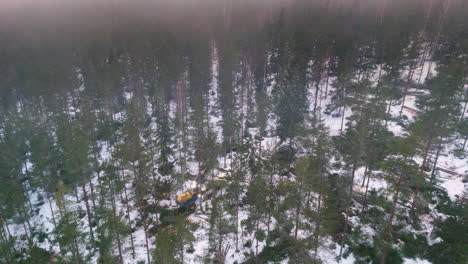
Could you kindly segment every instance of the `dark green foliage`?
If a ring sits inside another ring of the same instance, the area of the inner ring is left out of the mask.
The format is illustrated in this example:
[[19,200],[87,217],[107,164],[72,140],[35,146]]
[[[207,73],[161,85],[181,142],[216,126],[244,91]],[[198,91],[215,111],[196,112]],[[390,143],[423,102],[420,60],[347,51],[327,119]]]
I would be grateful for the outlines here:
[[414,258],[424,258],[428,253],[429,247],[428,245],[426,236],[417,234],[416,235],[409,233],[400,233],[398,238],[402,240],[404,244],[402,248],[402,253],[405,257]]
[[192,233],[197,227],[185,220],[184,216],[176,216],[174,224],[159,230],[156,236],[156,244],[157,246],[153,253],[156,263],[167,263],[169,264],[184,263],[184,256],[186,249],[191,248],[192,243],[195,239]]
[[[40,247],[60,248],[58,262],[65,264],[136,262],[134,233],[144,231],[147,253],[148,263],[184,263],[193,250],[195,228],[187,219],[204,218],[203,228],[208,231],[209,249],[206,255],[194,260],[211,264],[227,263],[232,254],[244,254],[246,263],[267,263],[287,260],[291,263],[319,263],[322,247],[341,244],[349,247],[345,255],[353,253],[359,263],[380,263],[381,254],[387,249],[386,263],[402,263],[404,257],[425,259],[442,264],[466,263],[466,193],[453,203],[438,184],[448,176],[439,171],[429,176],[434,165],[436,145],[443,146],[442,155],[466,157],[467,122],[462,113],[466,104],[466,4],[462,1],[305,1],[201,1],[183,4],[143,2],[86,9],[46,8],[32,12],[24,22],[22,8],[1,10],[0,45],[0,263],[48,263],[52,253]],[[216,190],[193,210],[172,208],[174,199],[188,184],[190,179]],[[414,116],[396,115],[395,110],[413,93],[417,94]],[[427,224],[417,216],[447,215],[435,221],[433,234],[425,234]],[[42,230],[42,220],[54,225],[53,230]],[[42,217],[51,210],[51,220]],[[335,121],[343,122],[338,130]],[[122,260],[131,253],[133,258]]]
[[445,200],[448,205],[439,208],[443,213],[448,214],[448,218],[440,221],[436,223],[434,235],[436,237],[440,237],[441,241],[430,246],[426,257],[433,263],[439,264],[440,263],[465,263],[468,259],[466,237],[468,230],[468,226],[466,222],[466,211],[467,207],[465,202],[461,201],[452,204],[449,200]]
[[37,264],[50,263],[51,253],[41,248],[35,246],[31,248],[29,254],[30,257],[26,260],[19,263],[30,264]]
[[[353,253],[359,259],[354,263],[358,263],[362,264],[367,263],[377,264],[381,263],[380,258],[380,249],[370,245],[366,244],[360,244],[355,247],[350,249]],[[385,263],[394,264],[403,264],[403,259],[401,253],[396,249],[392,248],[388,248],[388,251]]]
[[259,263],[278,262],[283,260],[289,256],[294,245],[292,240],[284,240],[286,241],[281,241],[276,245],[268,247],[266,247],[261,251],[257,257],[258,258],[253,258],[250,260],[245,261],[243,264]]

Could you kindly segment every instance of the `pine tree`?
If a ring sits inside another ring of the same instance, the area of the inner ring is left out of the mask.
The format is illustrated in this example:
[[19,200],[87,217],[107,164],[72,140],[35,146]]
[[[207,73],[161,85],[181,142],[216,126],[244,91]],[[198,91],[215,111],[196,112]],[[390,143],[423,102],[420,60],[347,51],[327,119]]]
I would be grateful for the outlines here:
[[157,260],[157,263],[184,263],[184,259],[185,251],[193,247],[193,242],[195,238],[192,233],[195,225],[188,221],[182,216],[176,216],[176,219],[174,225],[166,228],[159,231],[156,237],[156,247],[153,253],[154,259]]
[[[457,99],[459,94],[463,88],[465,75],[463,69],[463,62],[458,59],[452,59],[445,64],[441,64],[438,68],[438,75],[426,82],[426,88],[431,94],[422,97],[417,101],[418,108],[423,110],[418,116],[415,127],[419,127],[420,135],[424,141],[422,152],[422,163],[420,167],[420,173],[423,174],[427,169],[429,153],[434,141],[440,137],[447,137],[453,133],[460,114],[461,104]],[[416,207],[419,193],[419,186],[416,186],[415,195],[415,200],[412,205],[413,209]]]
[[403,197],[411,195],[408,186],[412,184],[409,182],[417,182],[417,166],[411,158],[415,155],[417,141],[415,137],[409,137],[395,140],[391,147],[392,151],[395,155],[386,160],[383,166],[385,173],[385,177],[388,177],[388,182],[392,183],[393,199],[389,214],[390,214],[386,224],[384,238],[382,248],[380,263],[384,264],[386,259],[388,248],[391,248],[390,240],[393,227],[393,223],[397,208],[397,202]]
[[30,215],[26,206],[29,200],[24,183],[26,180],[23,175],[24,143],[19,133],[18,128],[13,125],[14,120],[10,120],[10,124],[7,124],[4,128],[2,138],[0,138],[1,152],[2,159],[0,159],[0,177],[4,184],[2,184],[0,193],[2,204],[0,213],[1,213],[3,219],[15,218],[23,227],[24,235],[29,247],[31,248],[33,240],[32,227],[29,219]]
[[[148,165],[149,160],[146,154],[141,137],[141,116],[138,115],[138,105],[132,100],[128,106],[127,111],[127,118],[124,123],[123,132],[123,140],[119,155],[124,163],[123,165],[130,171],[134,188],[135,200],[134,202],[139,211],[143,225],[145,236],[145,244],[148,264],[150,262],[150,255],[148,235],[148,214],[146,210],[147,201],[146,196],[151,192],[150,188],[147,184],[149,176]],[[127,194],[125,199],[128,199]]]

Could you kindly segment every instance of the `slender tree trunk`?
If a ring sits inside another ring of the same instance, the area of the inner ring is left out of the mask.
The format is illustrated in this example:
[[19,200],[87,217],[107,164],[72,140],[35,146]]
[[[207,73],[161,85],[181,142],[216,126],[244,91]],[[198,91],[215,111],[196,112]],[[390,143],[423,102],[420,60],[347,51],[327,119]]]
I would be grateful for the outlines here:
[[76,241],[76,237],[73,237],[73,242],[70,248],[70,250],[72,253],[72,254],[74,261],[76,264],[80,264],[80,258],[78,256],[79,254],[77,253],[78,249],[78,247]]
[[63,211],[63,208],[57,203],[57,199],[56,201],[57,207],[59,211],[60,219],[63,219],[65,215]]
[[[33,207],[32,205],[30,196],[28,191],[26,187],[27,186],[24,186],[21,182],[21,185],[23,189],[25,195],[27,199],[28,203],[29,206],[31,211],[33,211]],[[29,171],[27,167],[26,161],[24,161],[25,172],[28,178],[29,180],[30,178]]]
[[344,244],[344,242],[346,238],[346,231],[348,224],[348,214],[349,213],[345,212],[346,215],[344,225],[343,234],[342,238],[340,242],[340,246],[339,259],[341,260],[343,252]]
[[133,232],[130,214],[130,209],[129,202],[126,185],[125,183],[124,172],[122,167],[119,168],[120,172],[120,177],[123,183],[124,197],[122,197],[122,193],[120,193],[121,199],[122,200],[124,201],[126,209],[126,218],[128,219],[128,223],[130,230],[130,237],[132,253],[132,258],[135,259],[135,247],[133,237]]
[[[119,259],[119,263],[123,263],[122,248],[120,237],[119,230],[113,230],[113,232],[115,232],[117,240],[118,249]],[[114,190],[114,185],[112,184],[110,188],[111,190],[112,208],[114,218],[117,218],[116,202]]]
[[51,213],[52,218],[55,230],[56,228],[57,230],[57,223],[55,218],[55,214],[53,210],[52,203],[50,198],[50,194],[48,193],[46,193],[46,195],[48,202]]
[[3,226],[3,222],[1,225],[0,232],[1,240],[5,242],[7,242],[8,238],[5,232]]
[[403,97],[402,104],[399,115],[400,119],[401,118],[403,110],[404,105],[406,100],[407,94],[409,87],[410,82],[412,78],[413,72],[414,72],[412,68],[410,68],[410,71],[409,71],[406,83]]
[[269,187],[269,192],[268,205],[269,209],[267,213],[268,214],[267,227],[267,240],[266,245],[269,246],[270,227],[272,213],[273,207],[272,209],[273,191],[273,171],[270,172]]
[[[256,239],[256,251],[255,255],[258,260],[258,249],[259,241],[257,237]],[[258,234],[259,230],[259,219],[257,219],[256,222],[256,234]]]
[[222,260],[220,258],[222,250],[222,240],[223,242],[222,235],[222,229],[221,225],[222,221],[222,211],[220,210],[221,212],[219,213],[218,220],[218,252],[217,252],[219,263],[222,263]]
[[[424,170],[426,165],[428,154],[432,143],[433,137],[433,133],[431,132],[428,139],[424,152],[422,164],[420,168],[420,173],[423,174],[424,174]],[[413,213],[416,206],[416,200],[418,199],[419,191],[419,184],[416,184],[416,188],[412,204],[411,211]]]
[[236,208],[236,252],[240,251],[239,250],[238,244],[239,240],[239,233],[238,235],[239,231],[239,195],[237,195]]
[[145,235],[145,245],[147,253],[147,257],[148,263],[151,263],[150,259],[150,255],[148,237],[147,227],[146,214],[146,210],[143,201],[143,199],[140,199],[140,208],[143,220],[144,231]]
[[1,240],[3,241],[7,241],[7,239],[3,226],[3,222],[0,221],[0,228],[1,226],[0,231]]
[[2,215],[2,218],[4,221],[5,228],[7,232],[8,236],[8,238],[12,238],[12,236],[10,230],[8,226],[7,219],[3,216],[4,214],[2,206],[0,206],[0,210],[2,211],[0,211]]
[[438,159],[439,157],[442,146],[442,138],[441,141],[438,145],[436,154],[432,170],[431,175],[431,184],[434,184],[435,182],[435,172],[437,168]]
[[79,203],[80,201],[79,195],[78,192],[78,186],[77,188],[73,188],[74,190],[75,197],[76,199],[76,203]]
[[[384,240],[385,244],[382,250],[381,259],[381,264],[385,264],[385,260],[387,253],[387,245],[389,241],[392,230],[392,224],[396,209],[396,205],[398,200],[399,193],[400,191],[403,175],[402,172],[399,176],[398,183],[397,181],[396,190],[393,199],[393,203],[389,220],[387,226]],[[405,157],[405,161],[406,163],[406,159]]]
[[432,145],[433,136],[432,132],[429,137],[424,151],[422,164],[420,168],[420,172],[423,173],[425,169],[427,162],[429,152]]
[[[198,162],[198,166],[197,183],[197,187],[200,192],[201,189],[201,170],[201,166],[200,162]],[[201,212],[204,212],[203,203],[203,199],[201,191],[198,199],[199,199],[200,208]]]
[[468,103],[468,97],[467,99],[465,95],[465,100],[466,100],[464,105],[463,110],[460,116],[459,121],[460,122],[462,121],[466,112]]
[[123,198],[126,208],[126,218],[128,219],[128,223],[130,230],[130,239],[131,243],[132,255],[133,259],[135,259],[135,248],[133,236],[133,232],[131,220],[130,213],[130,209],[128,197],[127,190],[125,184],[124,185],[124,200]]
[[29,229],[32,232],[33,229],[32,229],[30,221],[27,210],[26,209],[24,205],[23,207],[23,211],[26,217],[26,223]]
[[[392,104],[393,100],[390,100],[388,106],[387,113],[386,111],[387,115],[390,115]],[[389,118],[386,118],[385,121],[385,126],[387,129],[388,119]]]
[[431,60],[429,64],[429,66],[428,71],[426,75],[425,80],[429,79],[431,76],[432,67],[433,61]]
[[361,214],[364,212],[367,205],[367,201],[368,193],[369,186],[371,175],[368,175],[367,180],[367,182],[365,192],[364,198],[363,205],[362,209]]
[[423,55],[421,59],[420,68],[421,66],[421,71],[418,78],[418,84],[420,84],[421,79],[424,68],[424,64],[425,64],[428,51],[428,48],[430,44],[428,43],[426,43],[423,53]]
[[76,251],[77,263],[80,264],[82,263],[82,259],[81,256],[79,249],[79,248],[76,236],[73,237],[75,250]]
[[379,71],[377,85],[379,85],[381,80],[382,66],[383,68],[382,62],[379,66]]
[[330,73],[329,70],[330,66],[328,64],[327,71],[326,83],[325,92],[325,99],[327,99],[328,91],[329,81],[329,77]]
[[343,131],[344,124],[345,114],[346,107],[345,105],[341,108],[343,109],[342,112],[342,116],[341,123],[340,132],[342,135]]
[[316,115],[317,103],[319,95],[319,89],[320,91],[319,87],[320,79],[316,84],[315,94],[314,103],[314,108],[313,112],[314,114],[314,118]]
[[[102,185],[101,173],[101,169],[99,166],[98,159],[97,148],[96,144],[93,144],[93,152],[94,158],[96,161],[98,167],[96,173],[98,181],[99,197],[100,208],[102,208],[103,205],[104,207],[104,193]],[[95,205],[94,196],[93,192],[94,193],[93,189],[91,189],[93,197],[93,201],[94,207],[96,207]],[[108,142],[107,146],[111,146],[111,144],[112,143]],[[95,135],[95,139],[97,143],[97,138]],[[90,180],[90,184],[92,184],[91,182],[91,178]]]
[[355,161],[352,168],[351,181],[351,183],[349,193],[349,197],[351,200],[352,196],[353,188],[354,184],[355,172],[356,172],[357,164],[356,164],[357,162]]
[[90,207],[88,200],[88,194],[87,192],[84,184],[82,184],[82,188],[84,196],[85,205],[87,213],[88,219],[88,221],[90,233],[92,244],[96,243],[95,242],[93,230],[92,223],[92,217]]
[[28,228],[26,226],[25,222],[26,222],[24,214],[20,208],[19,213],[20,211],[20,216],[22,219],[22,225],[26,236],[28,240],[28,244],[31,244],[32,241],[30,240],[32,239],[30,234],[28,234],[32,231],[31,230],[30,228],[28,232]]
[[368,163],[366,163],[365,168],[364,174],[363,176],[363,180],[361,186],[362,187],[364,187],[367,174],[368,170]]
[[88,178],[89,182],[88,180],[90,187],[90,193],[91,191],[90,195],[92,206],[92,211],[93,211],[95,215],[96,213],[96,209],[95,194],[93,184],[91,180],[91,178]]
[[317,259],[317,253],[319,245],[318,246],[319,241],[319,237],[321,225],[322,217],[322,212],[321,208],[323,191],[323,173],[320,173],[319,192],[318,202],[317,211],[318,218],[316,224],[315,232],[314,237],[315,242],[314,243],[314,259]]
[[[9,238],[6,237],[6,234],[4,234],[3,225],[0,229],[0,241],[4,241],[2,242],[8,243]],[[6,264],[11,264],[11,256],[12,254],[11,249],[9,246],[6,250],[8,251],[7,256],[4,257],[4,259],[6,262]]]
[[[296,210],[295,223],[295,232],[294,236],[297,241],[297,237],[300,223],[300,215],[302,203],[302,200],[300,199],[299,198]],[[303,179],[301,179],[300,185],[299,187],[298,194],[302,194],[302,191]]]
[[[347,230],[349,213],[345,212],[346,215],[344,224],[343,235],[340,245],[340,249],[339,258],[340,260],[342,257],[343,250],[344,244],[345,239],[346,241]],[[356,168],[356,162],[353,164],[351,182],[349,192],[349,196],[348,200],[351,201],[352,199],[353,187],[354,183],[354,179]]]

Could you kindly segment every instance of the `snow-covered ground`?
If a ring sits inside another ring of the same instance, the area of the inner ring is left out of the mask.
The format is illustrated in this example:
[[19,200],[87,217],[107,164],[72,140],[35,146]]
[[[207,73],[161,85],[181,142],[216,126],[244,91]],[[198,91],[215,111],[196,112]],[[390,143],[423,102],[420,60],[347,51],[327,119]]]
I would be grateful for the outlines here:
[[[442,187],[446,189],[451,199],[455,200],[467,190],[467,185],[463,181],[464,176],[468,171],[468,160],[460,159],[453,155],[453,145],[445,146],[439,159],[439,165],[459,173],[459,176],[440,171],[437,179]],[[51,232],[54,228],[50,207],[45,195],[40,189],[29,193],[34,205],[43,200],[42,205],[36,207],[39,211],[31,218],[31,223],[35,230],[47,233],[50,239],[45,239],[43,243],[36,242],[40,247],[55,252],[59,252],[58,245],[52,246],[53,235]],[[228,234],[224,241],[224,246],[229,246],[226,262],[227,264],[240,263],[245,260],[245,255],[256,250],[254,235],[247,232],[241,223],[247,218],[247,209],[240,209],[238,222],[240,238],[237,244],[240,250],[236,251],[236,238],[234,233]],[[194,233],[196,240],[194,244],[194,253],[186,255],[185,263],[202,263],[202,258],[207,255],[209,246],[208,237],[209,228],[208,219],[208,214],[198,211],[188,217],[189,221],[196,223],[200,226]],[[139,261],[146,261],[146,244],[143,227],[136,228],[135,221],[139,216],[135,204],[131,203],[130,221],[136,230],[132,234],[134,239],[136,255],[135,260],[132,256],[129,238],[123,242],[124,263],[135,263]],[[217,50],[213,44],[212,66],[213,76],[209,97],[209,122],[220,141],[222,137],[222,131],[219,124],[220,118],[217,108],[217,100],[219,100],[217,77],[218,65]],[[324,80],[320,84],[318,110],[326,125],[330,131],[330,135],[340,135],[342,120],[342,116],[333,117],[324,113],[326,107],[330,102],[331,96],[325,93],[326,88],[329,94],[333,89],[331,85],[333,78],[329,78],[328,89]],[[338,261],[340,247],[329,238],[325,238],[323,245],[319,249],[318,254],[324,264],[341,263],[354,263],[355,259],[352,254]],[[260,143],[263,151],[273,151],[278,145],[279,139],[275,135],[276,121],[274,115],[270,114],[267,128],[269,137],[264,137]],[[410,122],[414,118],[415,112],[407,109],[416,109],[416,95],[407,95],[404,105],[408,107],[403,109],[403,114],[407,116]],[[387,183],[382,179],[372,176],[369,186],[370,190],[386,189]],[[7,225],[15,237],[22,237],[25,231],[22,224],[16,224],[11,221]],[[362,191],[361,183],[364,175],[364,167],[357,168],[355,180],[355,191]],[[100,162],[109,160],[112,155],[108,145],[101,142]],[[70,210],[84,210],[85,206],[84,201],[76,202],[73,194],[67,194],[64,199],[74,201]],[[391,120],[388,124],[389,129],[397,135],[401,135],[403,131],[402,126]],[[390,109],[391,116],[398,117],[402,106],[400,102],[395,102]],[[86,243],[81,243],[80,251],[92,255],[89,263],[97,263],[97,254],[91,254],[85,247]],[[309,87],[308,93],[310,104],[309,112],[313,111],[313,97],[315,93],[315,87]],[[79,222],[79,229],[85,233],[88,229],[87,218],[83,217]],[[414,259],[405,259],[405,264],[430,264],[426,260]],[[194,175],[198,172],[197,162],[189,162],[187,170]],[[427,62],[422,70],[422,76],[426,75],[430,64],[433,75],[435,65]],[[226,169],[230,169],[231,163],[229,158],[226,162],[220,158],[220,166]],[[181,193],[190,187],[190,182],[186,181],[175,193]],[[117,202],[118,212],[125,212],[125,206],[121,200]],[[428,218],[422,223],[431,229],[431,217],[423,216]],[[57,203],[52,198],[51,205],[54,212],[58,212]],[[150,250],[154,249],[154,237],[150,235],[149,242]],[[253,244],[251,248],[242,247],[247,240],[251,240]],[[259,253],[265,246],[265,242],[258,242],[258,249]],[[173,206],[172,201],[166,200],[159,205]],[[175,116],[175,101],[171,106],[171,117]],[[346,109],[345,118],[351,115],[351,109]],[[275,83],[274,80],[267,90],[269,94]],[[18,240],[18,245],[25,246],[25,241]],[[205,206],[209,212],[210,202],[206,201]],[[131,98],[131,93],[125,93],[127,99]],[[239,110],[245,113],[245,108]],[[78,194],[81,198],[81,189]],[[255,129],[251,130],[255,135]],[[372,233],[369,229],[366,233]],[[128,189],[132,189],[129,184]],[[283,263],[287,263],[286,259]]]

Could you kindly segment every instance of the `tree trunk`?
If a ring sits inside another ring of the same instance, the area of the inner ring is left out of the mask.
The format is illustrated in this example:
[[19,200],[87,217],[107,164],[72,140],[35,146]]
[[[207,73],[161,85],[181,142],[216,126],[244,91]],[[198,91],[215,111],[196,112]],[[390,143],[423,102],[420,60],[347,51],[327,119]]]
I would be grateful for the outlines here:
[[2,206],[0,206],[0,210],[2,211],[0,211],[2,215],[2,219],[3,219],[5,224],[5,228],[7,232],[8,236],[8,238],[12,238],[12,236],[10,230],[8,226],[7,219],[4,217],[3,216],[4,214]]
[[78,193],[78,188],[74,188],[73,187],[76,200],[76,203],[80,203],[80,199]]
[[[342,257],[343,249],[344,245],[344,241],[346,240],[347,231],[346,230],[348,225],[348,221],[349,213],[345,212],[346,215],[344,224],[343,235],[340,245],[340,248],[339,259],[343,258]],[[351,182],[349,191],[349,195],[348,199],[351,203],[353,190],[355,171],[356,171],[356,162],[353,164]]]
[[[104,207],[104,193],[102,185],[102,180],[100,174],[101,172],[101,168],[99,168],[99,164],[98,164],[98,168],[96,172],[97,174],[98,183],[99,195],[99,199],[100,207],[101,209],[103,205]],[[97,148],[96,144],[93,144],[94,160],[95,158],[96,162],[97,164],[98,162]],[[111,144],[112,143],[108,142],[108,146],[111,146]],[[95,208],[95,203],[93,198],[93,203]],[[92,192],[93,193],[93,189],[91,189]],[[97,143],[97,139],[95,139],[96,141]],[[91,185],[91,181],[90,179],[90,183]],[[93,195],[94,198],[94,194],[91,195]],[[112,156],[112,153],[111,154]]]
[[330,72],[329,71],[330,66],[328,64],[327,71],[326,83],[325,92],[325,99],[327,99],[328,92],[329,80],[329,76]]
[[[120,168],[122,180],[124,182],[123,187],[124,191],[125,199],[120,198],[125,201],[126,212],[128,221],[128,225],[130,228],[130,243],[132,247],[132,256],[134,260],[135,258],[135,245],[133,242],[133,236],[132,221],[130,217],[130,206],[128,202],[127,186],[125,184],[125,180],[123,177],[124,175],[123,170],[124,169]],[[122,193],[119,195],[122,196]]]
[[318,218],[316,224],[315,232],[314,237],[315,242],[314,243],[314,259],[317,260],[317,253],[319,245],[318,246],[319,241],[320,227],[321,227],[322,215],[321,205],[323,189],[322,190],[323,184],[323,173],[320,173],[319,192],[318,202],[317,211]]
[[341,260],[343,252],[344,242],[346,238],[346,231],[348,223],[348,214],[349,213],[345,212],[346,215],[344,225],[343,234],[342,238],[340,242],[340,246],[339,259]]
[[76,236],[74,236],[73,241],[74,241],[74,245],[76,253],[75,252],[77,259],[77,263],[80,264],[82,263],[81,255],[79,249],[79,247],[77,241]]
[[355,161],[352,168],[351,181],[349,193],[349,198],[351,199],[352,197],[352,195],[354,183],[355,174],[357,165],[356,163],[358,162]]
[[420,168],[420,172],[423,173],[426,165],[429,151],[432,144],[433,136],[433,134],[431,133],[428,139],[425,149],[423,157],[423,161],[421,166]]
[[[302,200],[300,199],[299,198],[296,210],[295,223],[295,232],[294,236],[297,241],[297,239],[298,231],[300,223],[300,213],[302,204]],[[302,191],[303,179],[301,179],[300,185],[299,187],[298,194],[301,195],[302,193]]]
[[236,252],[240,251],[239,250],[238,244],[239,240],[239,209],[239,195],[237,195],[236,206],[236,239]]
[[28,240],[28,244],[31,244],[32,243],[32,239],[30,234],[28,234],[32,231],[31,230],[30,228],[28,232],[28,228],[26,226],[25,221],[26,223],[25,217],[21,209],[18,211],[20,212],[20,216],[22,221],[22,225],[25,232],[25,234]]
[[96,213],[96,209],[95,194],[93,184],[90,177],[88,178],[89,182],[88,180],[90,187],[90,192],[91,192],[90,196],[92,204],[92,210],[95,215]]
[[270,227],[271,218],[273,209],[272,207],[273,193],[273,171],[270,172],[269,187],[269,194],[268,205],[269,209],[267,213],[268,214],[267,227],[267,240],[266,245],[269,246]]
[[[424,174],[424,170],[426,165],[428,154],[429,151],[432,143],[433,137],[433,133],[431,132],[428,139],[424,152],[422,164],[420,168],[420,173],[423,174]],[[414,214],[414,210],[416,206],[416,201],[418,197],[419,193],[419,184],[416,184],[416,189],[413,200],[411,210]]]
[[125,184],[124,185],[124,194],[125,196],[123,200],[124,200],[126,207],[126,218],[128,219],[128,223],[130,230],[130,237],[132,252],[132,256],[134,260],[135,258],[135,249],[133,237],[133,232],[131,220],[130,213],[130,208],[128,198],[127,190]]
[[219,214],[218,219],[218,248],[217,252],[219,263],[222,263],[220,259],[220,255],[221,255],[223,241],[222,236],[222,228],[221,224],[222,218],[222,210]]
[[432,59],[429,64],[429,66],[428,71],[426,75],[425,80],[429,79],[431,75],[431,70],[433,62]]
[[[256,241],[256,253],[255,255],[257,259],[258,257],[258,247],[259,241],[257,236]],[[258,234],[259,230],[259,219],[257,219],[256,222],[256,235]]]
[[[32,205],[30,196],[28,191],[26,187],[21,183],[21,187],[23,188],[23,191],[27,199],[29,207],[30,207],[31,211],[33,211],[33,207]],[[30,179],[29,172],[27,166],[26,161],[24,161],[25,172],[29,180],[29,177]]]
[[314,108],[313,112],[315,118],[316,115],[317,104],[319,93],[319,87],[320,79],[316,84],[315,94],[314,103]]
[[[387,253],[387,245],[385,245],[389,242],[391,231],[392,233],[392,224],[395,213],[396,207],[401,186],[402,178],[403,178],[403,174],[401,173],[398,180],[395,193],[393,199],[393,203],[389,220],[387,226],[384,240],[385,244],[382,251],[381,260],[381,264],[385,264],[385,260]],[[405,162],[406,164],[406,160],[405,158]]]
[[50,194],[48,193],[46,193],[46,195],[48,202],[51,213],[52,218],[55,230],[57,227],[57,223],[55,218],[55,214],[53,210],[52,203],[50,198]]
[[[115,200],[114,184],[111,183],[110,189],[111,191],[112,209],[114,218],[117,218],[116,199]],[[119,258],[119,263],[123,263],[122,248],[120,237],[119,230],[112,230],[114,231],[116,235],[118,248]]]
[[[387,112],[386,112],[388,116],[390,114],[391,110],[391,108],[393,100],[390,100],[388,106]],[[388,118],[386,118],[385,121],[385,126],[387,129]]]
[[431,175],[431,184],[434,184],[435,180],[435,172],[437,168],[438,159],[439,157],[442,146],[442,140],[438,145],[436,154],[432,170]]
[[429,48],[430,43],[427,43],[424,49],[422,58],[421,59],[420,68],[421,66],[421,71],[418,78],[418,86],[420,83],[421,79],[424,68],[424,64],[425,64],[428,51],[428,46]]
[[344,124],[345,114],[346,107],[345,105],[341,108],[343,109],[342,112],[342,116],[341,123],[340,132],[342,135],[343,131]]
[[[11,249],[9,246],[6,250],[8,251],[7,254],[4,259],[6,262],[6,264],[11,264],[11,258],[12,254]],[[0,241],[4,241],[2,242],[8,243],[9,237],[8,239],[5,233],[4,235],[3,225],[0,229]]]
[[82,184],[82,188],[84,196],[85,205],[87,213],[88,219],[88,221],[90,233],[92,244],[96,243],[95,242],[93,230],[92,223],[92,217],[90,207],[88,200],[88,195],[84,184]]
[[459,121],[460,122],[462,121],[466,112],[468,103],[468,97],[467,99],[465,95],[465,99],[466,101],[464,105],[463,110],[460,116]]
[[144,231],[145,237],[145,245],[147,253],[147,257],[148,263],[151,263],[150,259],[150,255],[148,237],[147,227],[146,214],[146,210],[143,201],[143,199],[140,199],[140,208],[143,220]]
[[361,186],[362,187],[364,187],[367,174],[368,170],[368,163],[366,163],[365,168],[364,174],[363,176],[363,180]]
[[379,71],[377,85],[379,85],[381,80],[382,66],[384,65],[380,64],[379,67]]
[[407,94],[409,87],[410,82],[412,78],[413,73],[413,69],[411,67],[406,81],[406,83],[404,93],[402,101],[402,105],[400,110],[399,117],[401,118]]
[[[201,188],[201,184],[200,186],[201,180],[201,174],[200,176],[201,172],[201,166],[200,162],[198,162],[198,166],[197,183],[197,187],[200,192]],[[200,208],[201,212],[204,212],[203,205],[203,199],[201,191],[198,199],[199,199]]]
[[367,200],[369,185],[371,176],[370,174],[367,178],[367,182],[365,192],[364,198],[363,205],[361,213],[362,214],[365,210],[367,204]]

